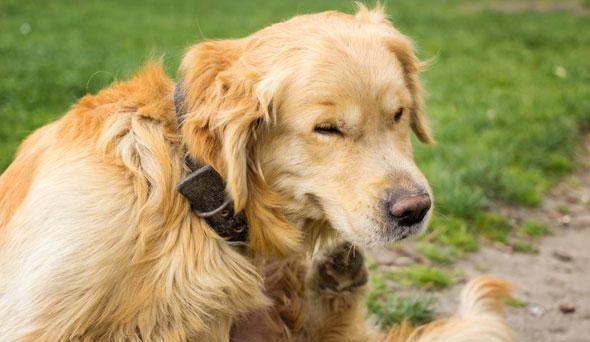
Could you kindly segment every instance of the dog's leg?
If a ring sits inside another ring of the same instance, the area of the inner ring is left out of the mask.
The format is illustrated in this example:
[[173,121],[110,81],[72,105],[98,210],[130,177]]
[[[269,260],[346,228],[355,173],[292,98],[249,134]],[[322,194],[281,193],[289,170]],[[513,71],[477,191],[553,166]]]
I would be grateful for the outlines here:
[[366,290],[368,279],[368,272],[364,264],[364,257],[360,249],[347,242],[341,242],[319,251],[314,257],[307,278],[307,299],[309,315],[306,324],[306,340],[313,341],[373,341],[382,339],[383,337],[378,330],[365,320],[366,311],[363,299]]
[[273,341],[278,342],[293,341],[293,337],[301,334],[308,311],[305,293],[305,278],[308,268],[308,264],[305,258],[295,259],[268,263],[264,268],[264,283],[265,293],[272,302],[272,306],[249,313],[241,317],[234,323],[231,333],[231,342],[254,342]]
[[265,268],[265,294],[272,300],[274,305],[266,309],[250,313],[236,322],[232,328],[231,341],[239,342],[276,341],[327,341],[345,342],[350,341],[379,341],[385,337],[365,319],[366,313],[363,297],[365,293],[368,276],[362,252],[349,243],[341,242],[323,249],[315,254],[312,260],[300,259],[270,263]]

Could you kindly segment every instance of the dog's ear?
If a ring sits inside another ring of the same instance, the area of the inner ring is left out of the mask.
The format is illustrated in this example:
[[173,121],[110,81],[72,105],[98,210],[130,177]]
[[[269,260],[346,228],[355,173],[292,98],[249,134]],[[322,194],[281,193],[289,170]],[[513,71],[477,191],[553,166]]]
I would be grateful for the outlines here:
[[228,192],[234,202],[236,211],[243,210],[248,196],[248,171],[252,140],[256,137],[256,130],[269,121],[268,109],[271,100],[256,92],[257,74],[238,61],[243,47],[242,40],[224,40],[204,42],[190,49],[181,65],[181,73],[185,95],[183,104],[185,113],[183,128],[183,133],[187,141],[194,141],[189,148],[197,155],[203,158],[225,176]]
[[270,190],[258,165],[255,146],[257,138],[271,125],[274,117],[272,102],[275,84],[264,78],[255,61],[248,61],[245,52],[248,47],[248,40],[221,40],[201,43],[190,49],[181,64],[180,70],[183,90],[183,120],[182,133],[184,142],[192,155],[202,158],[204,162],[212,165],[226,180],[227,192],[233,201],[236,212],[245,210],[250,226],[249,244],[261,254],[273,254],[284,255],[299,247],[299,232],[283,217],[281,197]]
[[396,56],[400,62],[403,70],[405,82],[409,90],[412,97],[411,119],[410,122],[412,129],[421,142],[429,144],[434,143],[426,117],[424,113],[424,109],[423,90],[419,78],[419,74],[424,64],[415,55],[411,41],[404,36],[400,37],[396,37],[388,39],[388,45],[390,49]]
[[358,20],[371,23],[382,29],[386,46],[396,57],[400,61],[403,71],[406,84],[412,96],[413,102],[411,114],[411,127],[419,139],[425,143],[433,143],[434,141],[431,135],[427,120],[424,114],[423,91],[419,78],[419,74],[424,65],[415,55],[413,44],[410,39],[394,28],[390,22],[383,6],[378,3],[374,9],[369,9],[363,4],[359,4],[355,18]]

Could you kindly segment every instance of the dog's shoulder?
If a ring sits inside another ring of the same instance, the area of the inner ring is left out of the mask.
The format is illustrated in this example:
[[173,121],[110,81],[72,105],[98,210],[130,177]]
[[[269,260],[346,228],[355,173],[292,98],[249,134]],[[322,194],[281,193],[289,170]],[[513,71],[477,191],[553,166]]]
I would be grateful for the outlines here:
[[92,138],[98,138],[112,130],[112,126],[129,127],[133,120],[144,120],[156,123],[166,130],[176,130],[176,118],[172,95],[174,84],[165,73],[161,65],[156,63],[149,63],[144,68],[128,81],[117,82],[99,92],[95,95],[86,95],[68,111],[60,121],[59,137],[66,140],[74,140]]
[[[176,130],[177,122],[173,99],[174,83],[168,78],[161,65],[151,62],[129,80],[115,83],[94,95],[86,95],[77,103],[60,119],[38,129],[25,140],[19,148],[15,160],[0,177],[0,228],[8,222],[27,194],[32,183],[42,169],[56,170],[71,157],[117,167],[112,172],[132,173],[134,179],[146,179],[146,172],[155,174],[160,171],[157,166],[171,165],[170,159],[178,159],[174,173],[180,174],[181,161]],[[162,167],[165,171],[171,168]]]

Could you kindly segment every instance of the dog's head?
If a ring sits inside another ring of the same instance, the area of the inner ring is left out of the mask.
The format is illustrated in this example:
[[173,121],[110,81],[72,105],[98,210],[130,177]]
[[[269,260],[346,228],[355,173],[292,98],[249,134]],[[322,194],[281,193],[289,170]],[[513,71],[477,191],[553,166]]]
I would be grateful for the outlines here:
[[299,236],[307,225],[324,221],[351,242],[363,245],[388,243],[418,232],[425,226],[431,211],[432,196],[428,183],[413,161],[410,133],[412,129],[421,141],[428,143],[432,140],[422,112],[422,97],[418,74],[421,64],[414,54],[411,42],[391,25],[381,9],[369,10],[362,6],[355,16],[332,12],[302,16],[268,27],[244,39],[203,42],[190,49],[180,68],[186,93],[185,103],[187,111],[182,133],[191,153],[210,163],[226,178],[228,191],[237,210],[245,209],[251,226],[251,244],[261,250],[283,252],[295,247]]

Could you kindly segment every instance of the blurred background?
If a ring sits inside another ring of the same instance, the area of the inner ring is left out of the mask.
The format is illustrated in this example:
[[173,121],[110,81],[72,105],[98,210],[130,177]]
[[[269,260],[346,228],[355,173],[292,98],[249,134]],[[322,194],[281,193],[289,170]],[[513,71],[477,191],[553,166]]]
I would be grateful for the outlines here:
[[[585,229],[590,227],[587,133],[590,128],[590,1],[529,0],[525,1],[396,0],[384,2],[395,26],[415,40],[419,57],[432,63],[422,77],[427,94],[427,110],[438,145],[426,146],[416,143],[416,160],[431,182],[435,196],[437,211],[429,231],[421,239],[371,251],[369,261],[373,277],[373,290],[366,299],[370,310],[387,326],[408,318],[416,323],[425,322],[445,311],[452,311],[457,285],[474,274],[491,272],[520,283],[524,289],[514,301],[509,302],[511,321],[524,341],[590,341],[590,294],[580,286],[590,283],[589,251],[590,240]],[[76,2],[0,0],[0,172],[10,163],[20,141],[38,127],[60,116],[85,93],[95,93],[112,82],[126,79],[151,58],[162,58],[170,76],[174,78],[181,57],[188,46],[204,39],[242,37],[272,23],[300,14],[332,9],[353,12],[356,6],[352,1],[269,1],[193,0],[143,1],[117,0]]]

